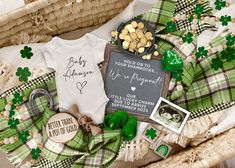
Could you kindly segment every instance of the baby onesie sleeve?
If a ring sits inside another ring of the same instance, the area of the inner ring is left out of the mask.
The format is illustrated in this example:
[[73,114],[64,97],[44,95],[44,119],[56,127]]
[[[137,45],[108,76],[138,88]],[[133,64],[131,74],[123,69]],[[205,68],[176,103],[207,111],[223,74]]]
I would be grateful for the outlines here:
[[98,64],[104,61],[104,55],[105,49],[107,42],[107,41],[94,35],[90,34],[88,36],[88,43],[90,44],[89,47],[91,47],[87,50],[90,51],[91,55],[95,60],[97,64]]
[[47,45],[41,48],[41,51],[46,63],[47,67],[54,69],[56,69],[56,57],[55,55],[57,54],[53,54],[53,53],[48,46],[48,43]]

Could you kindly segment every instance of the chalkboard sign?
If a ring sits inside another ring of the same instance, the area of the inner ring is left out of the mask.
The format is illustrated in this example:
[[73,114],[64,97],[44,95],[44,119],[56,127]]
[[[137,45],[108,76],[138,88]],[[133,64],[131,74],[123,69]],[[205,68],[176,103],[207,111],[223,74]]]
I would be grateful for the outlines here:
[[114,47],[109,44],[106,48],[105,56],[105,60],[103,64],[102,73],[103,73],[106,93],[110,100],[106,107],[106,112],[111,112],[117,109],[123,109],[137,116],[139,120],[144,121],[150,121],[149,118],[154,108],[160,97],[166,97],[168,87],[169,79],[169,74],[167,74],[162,70],[161,63],[161,57],[158,57],[151,60],[144,60],[141,58],[132,56],[125,53],[121,52]]

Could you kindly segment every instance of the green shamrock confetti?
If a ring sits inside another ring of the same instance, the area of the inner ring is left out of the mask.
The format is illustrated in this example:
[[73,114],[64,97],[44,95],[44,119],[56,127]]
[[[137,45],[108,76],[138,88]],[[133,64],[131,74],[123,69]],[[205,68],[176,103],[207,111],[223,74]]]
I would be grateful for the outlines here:
[[23,96],[19,95],[21,94],[17,92],[14,94],[14,99],[13,97],[12,101],[14,104],[19,104],[23,102]]
[[157,131],[155,129],[151,128],[149,129],[147,129],[145,135],[147,138],[154,140],[156,138],[157,134],[156,135]]
[[229,22],[233,21],[232,20],[231,16],[225,15],[226,16],[221,16],[220,19],[220,23],[221,21],[223,26],[227,26]]
[[208,50],[205,50],[205,47],[199,47],[197,52],[196,53],[197,58],[203,57],[201,58],[208,56]]
[[199,19],[202,13],[203,13],[204,9],[201,4],[197,4],[194,9],[194,13],[197,14],[197,15]]
[[174,32],[176,29],[176,24],[174,22],[170,21],[171,22],[167,22],[167,24],[166,29],[167,33]]
[[13,110],[13,112],[16,108],[15,104],[12,104],[11,107],[10,111],[11,110]]
[[11,129],[16,129],[16,128],[19,123],[19,119],[17,119],[11,118],[10,120],[9,118],[8,125],[9,125]]
[[224,7],[226,6],[226,1],[218,0],[216,0],[215,3],[214,1],[215,9],[220,10]]
[[231,46],[235,44],[235,36],[230,35],[226,37],[227,42],[226,43],[227,46]]
[[31,152],[32,159],[37,160],[39,157],[41,153],[41,150],[38,148],[34,149],[32,149]]
[[11,109],[9,115],[9,117],[11,117],[15,115],[15,111]]
[[185,44],[187,42],[189,44],[193,42],[193,34],[190,32],[187,33],[187,34],[182,37],[182,40]]
[[26,58],[29,59],[33,56],[32,49],[31,47],[26,46],[20,51],[21,55],[22,58]]
[[215,70],[218,70],[219,68],[223,68],[223,61],[219,58],[213,58],[212,61],[211,68]]
[[227,48],[221,52],[221,59],[228,61],[226,62],[232,62],[230,61],[235,60],[235,49],[233,48],[227,47],[229,48]]
[[24,81],[24,82],[28,81],[28,77],[32,76],[31,75],[31,72],[30,72],[28,67],[23,68],[19,67],[17,70],[16,75],[17,76],[19,77],[19,81],[22,81],[20,82]]
[[177,82],[178,81],[182,81],[183,71],[184,70],[178,70],[180,71],[172,72],[172,78],[175,78]]
[[19,140],[20,140],[24,143],[26,143],[30,134],[29,135],[29,131],[23,131],[19,133],[18,136]]

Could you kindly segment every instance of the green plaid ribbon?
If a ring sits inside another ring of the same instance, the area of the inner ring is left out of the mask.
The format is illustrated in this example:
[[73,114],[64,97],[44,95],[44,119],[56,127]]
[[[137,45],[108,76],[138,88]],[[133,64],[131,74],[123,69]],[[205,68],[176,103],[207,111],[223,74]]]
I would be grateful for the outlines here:
[[[63,168],[67,168],[63,165],[73,168],[85,168],[106,167],[112,163],[118,153],[121,142],[120,130],[110,131],[105,130],[100,135],[92,136],[91,133],[87,133],[82,129],[80,129],[75,137],[70,141],[65,144],[58,144],[48,139],[45,133],[45,126],[49,118],[56,113],[48,109],[49,106],[47,97],[43,96],[37,97],[35,100],[36,106],[43,116],[39,117],[35,115],[28,101],[30,93],[35,89],[38,88],[46,89],[52,96],[56,107],[58,106],[58,103],[56,91],[55,76],[52,72],[49,79],[47,75],[38,78],[6,92],[1,95],[0,104],[0,111],[4,111],[5,106],[13,97],[14,90],[18,91],[21,95],[26,97],[27,99],[24,103],[20,104],[20,110],[14,117],[16,118],[21,115],[27,113],[29,114],[26,120],[18,125],[17,124],[17,129],[13,129],[9,128],[8,121],[3,117],[0,118],[0,140],[4,140],[4,138],[17,137],[19,132],[26,131],[38,132],[43,134],[43,141],[44,147],[41,154],[45,157],[36,165],[41,168],[46,167],[52,163],[56,166],[61,164]],[[13,165],[18,166],[29,156],[32,148],[35,148],[31,145],[33,140],[29,140],[25,144],[20,141],[18,141],[13,144],[1,145],[0,149],[8,153],[8,157]],[[45,158],[48,160],[49,164],[44,164]]]

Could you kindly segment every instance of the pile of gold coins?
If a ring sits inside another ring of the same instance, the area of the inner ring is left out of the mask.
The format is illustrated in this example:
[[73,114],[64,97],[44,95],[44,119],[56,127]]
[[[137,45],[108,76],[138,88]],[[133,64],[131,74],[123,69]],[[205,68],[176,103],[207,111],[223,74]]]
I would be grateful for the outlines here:
[[[144,53],[145,49],[151,47],[152,43],[153,37],[152,33],[148,31],[143,22],[139,22],[133,21],[129,24],[125,25],[124,29],[119,34],[118,38],[122,40],[122,47],[127,50],[128,50],[133,53],[137,54],[141,54]],[[118,36],[118,32],[114,31],[110,34],[114,37]]]

